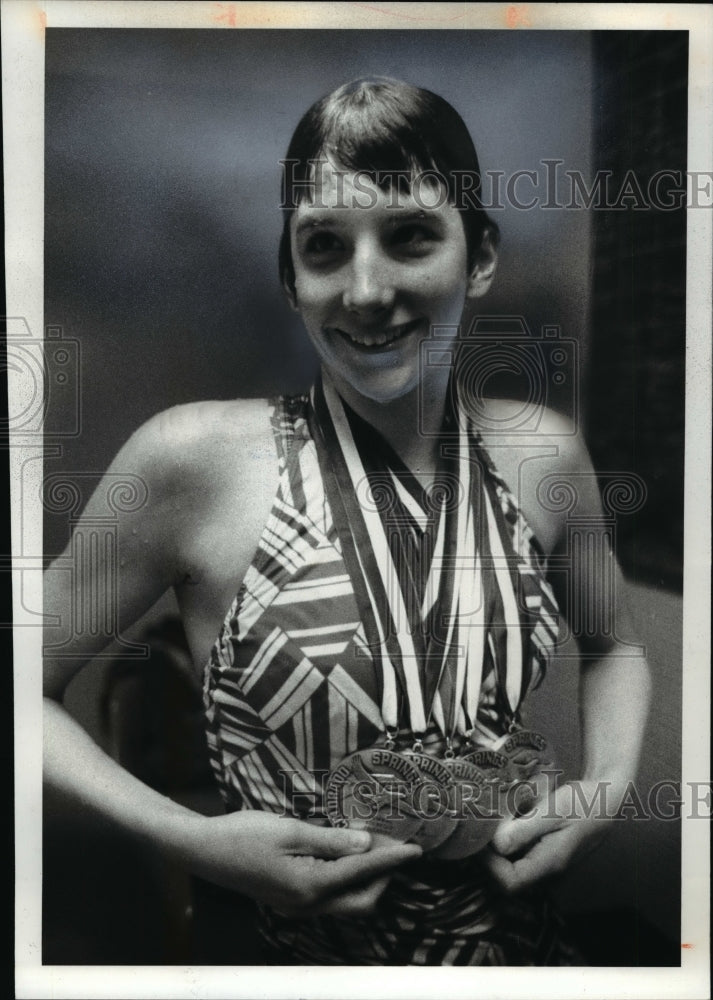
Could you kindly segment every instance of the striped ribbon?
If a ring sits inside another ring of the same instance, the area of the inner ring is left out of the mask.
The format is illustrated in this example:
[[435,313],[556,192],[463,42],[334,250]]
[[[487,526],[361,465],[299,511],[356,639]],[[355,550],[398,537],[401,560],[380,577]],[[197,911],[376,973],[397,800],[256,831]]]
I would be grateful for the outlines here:
[[[425,732],[432,716],[446,738],[476,730],[489,742],[497,738],[477,717],[484,664],[488,655],[493,661],[499,693],[508,716],[514,719],[523,695],[523,643],[516,588],[517,570],[510,568],[500,522],[493,503],[497,503],[469,422],[459,413],[457,455],[459,496],[449,504],[445,492],[421,609],[422,629],[410,622],[384,521],[373,503],[360,503],[358,494],[368,480],[369,457],[361,455],[344,405],[325,371],[312,390],[315,433],[326,490],[368,640],[376,664],[383,721],[388,730],[398,730],[401,697],[405,702],[411,730],[417,737]],[[493,642],[494,622],[487,620],[494,604],[503,610],[499,642]]]

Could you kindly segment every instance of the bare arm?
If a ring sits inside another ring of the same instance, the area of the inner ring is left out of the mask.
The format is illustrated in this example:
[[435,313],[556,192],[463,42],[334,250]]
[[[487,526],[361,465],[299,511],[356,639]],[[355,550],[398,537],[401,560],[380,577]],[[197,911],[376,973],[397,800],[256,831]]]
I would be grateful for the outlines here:
[[[95,558],[86,562],[80,589],[74,594],[62,569],[72,549],[46,573],[45,610],[65,624],[61,655],[46,656],[44,676],[45,704],[44,744],[45,781],[79,808],[96,812],[140,840],[172,854],[194,873],[274,905],[287,912],[324,911],[361,912],[372,907],[386,883],[386,875],[395,865],[420,854],[419,848],[399,847],[369,850],[370,836],[349,831],[322,829],[296,820],[263,813],[241,813],[207,818],[183,807],[146,786],[103,752],[60,704],[70,679],[102,650],[104,639],[89,628],[77,628],[73,634],[66,634],[67,623],[73,621],[73,602],[99,593],[107,573],[107,552],[99,545]],[[184,493],[187,476],[185,450],[176,456],[171,442],[170,418],[158,417],[141,429],[120,453],[109,471],[138,476],[146,487],[146,499],[137,510],[119,516],[117,546],[119,575],[116,614],[120,632],[142,615],[175,580],[180,570],[178,543],[190,520],[191,501]],[[76,532],[90,536],[93,518],[100,512],[104,486],[89,502]],[[47,646],[57,645],[56,627],[47,634]]]
[[[62,707],[63,694],[72,677],[105,647],[107,630],[91,626],[93,616],[114,620],[120,633],[141,616],[172,585],[170,515],[170,489],[165,472],[152,456],[162,452],[165,417],[157,417],[136,433],[115,459],[107,475],[90,499],[65,553],[48,568],[44,580],[44,606],[49,624],[45,630],[44,684],[45,704],[44,750],[45,781],[54,788],[137,834],[152,838],[163,818],[180,814],[180,809],[116,766]],[[116,553],[108,553],[100,522],[107,519],[107,492],[114,479],[136,483],[139,500],[134,510],[118,514],[113,526],[116,530]],[[101,610],[109,601],[112,605],[108,613]],[[86,556],[91,545],[95,547],[93,557]]]
[[586,525],[586,542],[581,544],[569,530],[566,515],[549,524],[554,543],[550,564],[560,566],[553,579],[561,610],[568,617],[581,652],[580,703],[583,756],[581,781],[562,785],[526,817],[502,822],[496,833],[488,861],[494,876],[511,892],[563,870],[575,856],[592,848],[611,826],[607,821],[616,811],[629,784],[636,776],[650,696],[649,670],[642,648],[617,642],[619,636],[631,641],[623,581],[609,542],[607,521],[603,517],[596,477],[583,444],[574,440],[565,447],[558,480],[568,486],[577,506],[573,512],[581,525]]

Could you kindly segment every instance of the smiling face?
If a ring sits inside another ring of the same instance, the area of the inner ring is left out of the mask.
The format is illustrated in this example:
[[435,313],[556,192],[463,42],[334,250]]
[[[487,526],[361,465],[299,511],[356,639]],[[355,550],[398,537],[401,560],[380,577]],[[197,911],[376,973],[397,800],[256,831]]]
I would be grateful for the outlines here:
[[295,279],[293,300],[319,356],[343,395],[355,391],[363,398],[384,404],[413,390],[421,379],[419,346],[435,325],[452,327],[452,338],[438,338],[444,349],[456,335],[466,297],[484,294],[495,262],[484,263],[469,274],[466,238],[460,214],[444,197],[440,187],[424,185],[407,193],[391,189],[382,190],[365,175],[341,172],[328,165],[323,169],[318,197],[300,203],[292,217],[290,235]]

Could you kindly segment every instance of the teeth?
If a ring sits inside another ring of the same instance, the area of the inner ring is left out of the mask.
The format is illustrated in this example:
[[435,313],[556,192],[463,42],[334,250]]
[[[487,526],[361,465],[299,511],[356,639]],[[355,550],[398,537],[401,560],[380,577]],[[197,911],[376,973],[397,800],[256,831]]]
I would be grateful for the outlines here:
[[412,324],[408,323],[393,329],[387,333],[377,334],[371,337],[360,338],[348,333],[345,334],[351,341],[361,346],[373,347],[376,346],[383,346],[400,338]]

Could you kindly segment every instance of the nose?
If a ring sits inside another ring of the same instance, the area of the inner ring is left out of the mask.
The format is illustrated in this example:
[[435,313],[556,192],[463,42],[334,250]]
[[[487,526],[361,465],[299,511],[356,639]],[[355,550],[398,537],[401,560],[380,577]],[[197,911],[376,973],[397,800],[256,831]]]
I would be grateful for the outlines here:
[[380,313],[391,308],[394,300],[394,289],[389,266],[377,248],[369,244],[354,249],[343,297],[344,306],[348,311],[365,315]]

